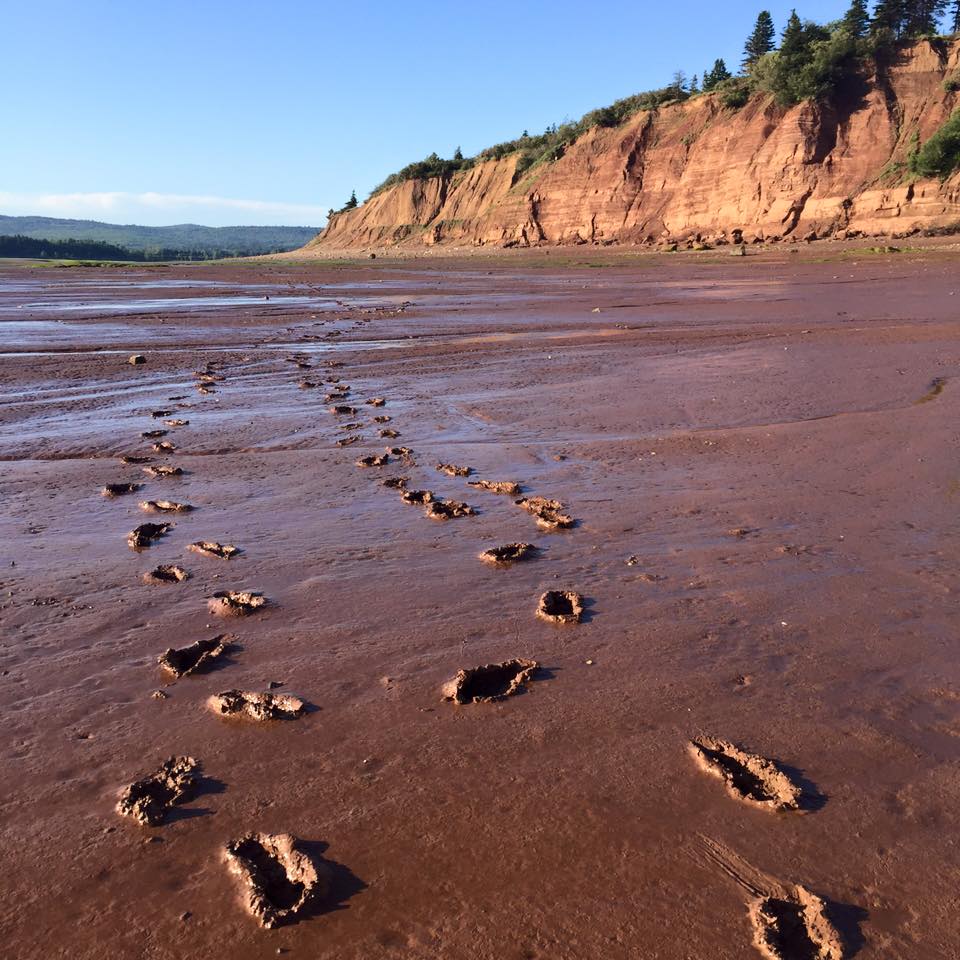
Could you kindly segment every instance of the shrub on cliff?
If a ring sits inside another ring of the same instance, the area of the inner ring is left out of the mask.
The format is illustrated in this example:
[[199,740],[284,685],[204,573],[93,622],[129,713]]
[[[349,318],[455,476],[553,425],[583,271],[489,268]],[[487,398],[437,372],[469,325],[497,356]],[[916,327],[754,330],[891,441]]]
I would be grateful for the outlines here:
[[946,178],[960,167],[960,109],[957,109],[949,118],[919,149],[909,155],[908,168],[916,176]]

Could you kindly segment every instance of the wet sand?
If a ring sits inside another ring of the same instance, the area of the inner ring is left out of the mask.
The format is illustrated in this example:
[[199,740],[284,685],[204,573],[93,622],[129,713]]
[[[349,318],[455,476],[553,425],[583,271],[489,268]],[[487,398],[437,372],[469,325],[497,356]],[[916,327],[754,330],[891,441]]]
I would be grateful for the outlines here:
[[[8,957],[205,957],[359,958],[739,958],[757,956],[748,909],[758,877],[805,887],[826,901],[851,957],[937,960],[958,957],[956,816],[960,793],[960,671],[956,649],[960,277],[953,252],[891,256],[776,252],[756,259],[580,256],[294,265],[275,262],[146,270],[0,268],[0,694],[5,734],[0,780],[5,902],[0,931]],[[297,923],[263,931],[246,912],[223,857],[224,844],[250,833],[292,834],[333,867],[332,892]],[[716,737],[779,763],[812,799],[804,810],[775,812],[741,801],[690,758],[692,737]],[[155,829],[116,815],[117,792],[175,755],[202,762],[201,792]],[[519,658],[542,665],[520,696],[461,706],[440,699],[457,670]],[[268,690],[311,704],[295,722],[248,723],[214,716],[206,700],[223,690]],[[174,680],[156,665],[161,652],[227,632],[235,645],[213,669]],[[577,526],[547,533],[509,497],[467,485],[475,479],[520,481],[525,495],[561,499]],[[477,512],[437,523],[379,481],[393,475]],[[535,616],[546,590],[574,590],[586,599],[581,624],[552,624]],[[206,599],[224,590],[261,591],[270,604],[246,617],[215,617]],[[481,550],[520,541],[541,548],[534,558],[505,567],[480,562]],[[175,526],[139,554],[126,545],[127,533],[148,520]],[[359,470],[356,461],[397,444],[412,448],[414,461]],[[151,478],[119,456],[143,455],[184,468],[182,477]],[[349,385],[355,417],[329,414],[332,376]],[[238,545],[243,553],[227,561],[188,550],[198,539]],[[143,583],[158,563],[189,571],[183,583]],[[192,512],[147,515],[139,501],[188,502]],[[141,432],[164,428],[176,451],[155,453]],[[131,495],[101,497],[105,483],[143,482]],[[194,373],[209,365],[222,379],[198,394]],[[438,462],[471,466],[468,479],[437,472]],[[150,414],[161,408],[190,423],[172,429]]]

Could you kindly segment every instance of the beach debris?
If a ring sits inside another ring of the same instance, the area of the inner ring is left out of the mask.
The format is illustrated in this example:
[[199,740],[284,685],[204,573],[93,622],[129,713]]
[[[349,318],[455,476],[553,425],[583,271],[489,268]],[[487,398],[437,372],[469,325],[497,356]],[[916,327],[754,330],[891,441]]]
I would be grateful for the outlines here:
[[389,428],[379,429],[378,433],[380,438],[389,439],[394,439],[400,437],[399,431]]
[[381,481],[383,486],[390,489],[398,489],[403,490],[408,482],[408,478],[403,476],[397,476],[393,477],[389,477]]
[[515,543],[491,548],[480,553],[479,558],[485,562],[500,565],[508,565],[513,563],[530,559],[537,553],[537,546],[527,543]]
[[131,365],[141,365],[146,363],[146,357],[141,354],[133,354],[128,358],[127,363]]
[[549,622],[567,624],[580,622],[583,614],[583,598],[580,594],[570,591],[550,590],[541,595],[537,610],[537,617]]
[[155,452],[163,454],[173,452],[176,450],[176,446],[170,441],[163,440],[152,444],[152,448]]
[[425,514],[432,519],[446,520],[459,517],[475,515],[475,510],[467,504],[456,500],[441,500],[435,499],[427,504]]
[[229,690],[209,697],[208,704],[213,711],[225,716],[243,716],[258,721],[281,719],[293,719],[302,715],[305,709],[305,702],[294,695],[235,690]]
[[406,504],[417,505],[429,504],[433,502],[435,496],[432,491],[426,490],[404,490],[401,496],[402,501]]
[[688,748],[692,756],[702,770],[724,781],[730,793],[740,799],[769,810],[780,811],[796,810],[800,808],[802,789],[773,762],[763,757],[748,753],[730,742],[706,736],[691,739]]
[[386,403],[385,398],[379,397],[374,397],[366,400],[364,404],[375,407],[380,408],[385,407]]
[[474,481],[468,481],[469,486],[488,491],[497,494],[513,496],[518,496],[521,492],[521,487],[519,483],[511,481],[499,481],[478,480]]
[[142,472],[154,478],[160,478],[178,476],[183,475],[182,467],[160,464],[160,465],[144,467]]
[[330,408],[330,412],[336,415],[350,415],[352,416],[357,414],[357,408],[347,405],[335,405]]
[[223,544],[213,541],[197,541],[188,545],[189,550],[208,556],[224,559],[229,559],[241,552],[239,548],[230,544]]
[[145,439],[158,439],[167,435],[169,431],[164,429],[153,429],[141,433],[141,437]]
[[116,809],[121,815],[131,817],[143,825],[156,826],[164,821],[171,807],[189,798],[195,787],[199,764],[192,757],[181,756],[168,758],[155,773],[131,784],[121,792]]
[[115,497],[136,492],[143,486],[139,483],[108,483],[100,490],[103,497]]
[[796,885],[786,896],[762,896],[750,904],[749,913],[754,930],[754,943],[763,956],[771,960],[843,960],[844,954],[843,941],[840,934],[828,917],[825,901],[800,885]]
[[355,461],[356,466],[361,467],[379,467],[388,464],[390,459],[388,454],[372,455],[360,458]]
[[182,427],[190,424],[190,421],[185,419],[174,418],[164,420],[164,424],[169,427],[174,428]]
[[177,565],[159,565],[143,575],[144,582],[155,584],[177,583],[182,582],[189,578],[189,573],[183,568]]
[[448,463],[437,463],[436,470],[451,477],[466,477],[472,474],[472,468]]
[[138,526],[128,534],[127,539],[128,545],[133,549],[137,550],[147,548],[155,541],[167,533],[174,526],[169,523],[145,523]]
[[336,445],[339,447],[345,447],[361,441],[365,438],[358,434],[353,434],[336,440]]
[[225,852],[229,868],[241,881],[245,908],[264,928],[273,928],[295,917],[312,898],[327,896],[331,881],[329,869],[297,848],[297,840],[289,834],[259,834],[247,835],[226,845]]
[[513,659],[505,662],[468,669],[461,669],[454,678],[443,687],[443,698],[460,704],[485,703],[500,701],[519,692],[533,677],[539,666],[538,662],[525,659]]
[[201,639],[185,647],[179,648],[168,648],[158,659],[158,664],[165,670],[179,678],[204,669],[225,652],[228,646],[229,636],[222,634],[208,639]]
[[146,500],[140,502],[139,507],[146,512],[174,512],[181,513],[193,511],[194,507],[190,504],[177,502],[166,500]]
[[215,593],[208,600],[208,607],[211,613],[221,616],[245,616],[265,607],[267,600],[261,593],[246,591],[220,591]]

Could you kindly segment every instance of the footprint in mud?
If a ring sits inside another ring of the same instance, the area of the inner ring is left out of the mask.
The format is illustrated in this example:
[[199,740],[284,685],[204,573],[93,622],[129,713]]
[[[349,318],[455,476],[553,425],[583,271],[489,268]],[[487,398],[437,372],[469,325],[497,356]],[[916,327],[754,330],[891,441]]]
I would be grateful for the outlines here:
[[185,419],[174,418],[172,419],[163,420],[165,425],[172,428],[177,428],[189,425],[190,421]]
[[170,431],[163,429],[156,429],[142,432],[141,437],[145,439],[158,439],[167,435]]
[[516,543],[487,549],[478,555],[485,562],[497,565],[507,566],[513,563],[528,560],[534,558],[539,550],[536,546],[528,543]]
[[127,363],[131,365],[141,365],[146,363],[146,356],[139,354],[135,354],[128,357]]
[[297,385],[299,389],[312,389],[317,387],[319,385],[315,382],[307,379],[303,379],[299,381]]
[[208,556],[224,559],[229,559],[240,553],[240,549],[234,545],[228,544],[223,544],[213,541],[197,541],[188,545],[189,550]]
[[474,481],[468,481],[468,486],[488,491],[497,494],[513,496],[518,496],[521,492],[521,487],[519,483],[510,481],[499,481],[478,480]]
[[324,397],[324,402],[329,403],[336,403],[348,399],[349,394],[349,390],[344,391],[344,390],[327,393]]
[[824,901],[800,885],[796,885],[791,893],[784,897],[766,896],[756,899],[750,906],[749,914],[754,930],[754,943],[763,956],[771,960],[844,960],[844,946],[842,937],[827,915],[827,909]]
[[169,648],[158,657],[158,664],[165,670],[178,678],[203,670],[224,654],[228,650],[230,637],[223,634],[209,639],[201,639],[188,646],[181,648]]
[[173,524],[167,523],[145,523],[138,526],[127,535],[127,542],[130,547],[135,550],[145,549],[173,528]]
[[155,773],[131,784],[121,792],[116,809],[121,815],[130,817],[145,825],[156,826],[164,822],[171,807],[190,798],[196,786],[196,779],[199,768],[198,762],[191,757],[169,757]]
[[156,419],[162,419],[171,416],[174,412],[173,410],[165,409],[158,410],[151,411],[151,416]]
[[143,468],[144,473],[154,478],[162,478],[167,477],[182,476],[184,472],[179,466],[162,465],[150,466]]
[[569,529],[575,526],[576,522],[571,516],[563,512],[566,508],[561,501],[538,497],[520,498],[514,502],[527,512],[533,515],[538,526],[545,531],[554,531],[560,529]]
[[916,401],[914,405],[920,405],[928,403],[940,396],[945,388],[947,382],[945,378],[938,377],[933,379],[927,393]]
[[385,439],[394,439],[398,438],[402,435],[396,430],[388,428],[378,430],[379,437]]
[[119,458],[121,463],[127,465],[143,464],[151,462],[152,458],[148,456],[130,455],[124,455]]
[[769,810],[786,811],[800,809],[803,792],[800,786],[770,760],[744,751],[732,743],[710,737],[703,736],[691,740],[688,747],[690,753],[701,769],[724,781],[730,793],[737,798]]
[[360,458],[355,461],[356,466],[364,468],[371,467],[379,467],[387,465],[391,460],[388,454],[372,455]]
[[357,408],[347,405],[337,405],[330,407],[331,414],[340,415],[355,416],[358,412]]
[[442,520],[475,515],[475,510],[467,504],[459,501],[434,499],[426,505],[425,515],[431,519]]
[[297,848],[297,840],[289,834],[250,834],[227,844],[225,852],[229,868],[239,879],[242,885],[245,909],[265,928],[273,928],[296,917],[311,900],[327,896],[331,886],[331,871],[325,864],[319,863]]
[[202,395],[207,395],[214,394],[217,392],[215,388],[207,383],[198,383],[196,386],[197,391]]
[[163,440],[153,443],[151,446],[154,451],[162,454],[171,453],[176,450],[176,446],[170,441]]
[[443,687],[443,698],[460,704],[487,703],[499,701],[516,694],[532,679],[539,668],[539,662],[525,659],[515,659],[504,662],[468,669],[461,669],[456,676]]
[[339,447],[345,447],[364,440],[364,436],[357,434],[353,434],[336,440],[336,445]]
[[303,700],[293,695],[250,691],[231,690],[211,696],[208,701],[209,708],[221,715],[234,717],[241,716],[258,721],[296,719],[304,714],[306,706]]
[[581,622],[584,609],[583,598],[580,594],[570,591],[551,590],[544,593],[540,598],[537,610],[537,617],[549,622],[564,624],[577,623]]
[[387,488],[404,490],[408,482],[408,478],[401,476],[387,478],[381,481],[382,485]]
[[392,417],[388,415],[380,415],[373,417],[373,422],[378,423],[387,423],[392,421]]
[[146,500],[139,503],[140,509],[146,512],[168,512],[183,513],[192,511],[194,508],[191,504],[177,502],[166,500]]
[[348,433],[362,429],[365,425],[361,422],[350,422],[346,423],[341,423],[337,425],[337,429]]
[[370,398],[365,401],[365,404],[374,407],[381,408],[386,405],[386,399],[379,397],[373,397],[375,398]]
[[402,501],[406,504],[415,505],[423,505],[432,503],[435,496],[432,491],[426,490],[404,490],[401,496]]
[[156,584],[179,583],[188,579],[190,575],[185,569],[177,565],[159,565],[143,575],[143,582],[150,584]]
[[472,468],[446,463],[438,463],[435,469],[439,472],[443,473],[451,477],[466,477],[472,474]]
[[208,607],[211,613],[220,616],[243,616],[248,615],[264,608],[267,602],[266,598],[260,593],[247,591],[220,591],[215,593],[208,600]]
[[101,495],[105,497],[115,497],[136,492],[141,489],[142,484],[138,483],[111,483],[105,485],[101,490]]

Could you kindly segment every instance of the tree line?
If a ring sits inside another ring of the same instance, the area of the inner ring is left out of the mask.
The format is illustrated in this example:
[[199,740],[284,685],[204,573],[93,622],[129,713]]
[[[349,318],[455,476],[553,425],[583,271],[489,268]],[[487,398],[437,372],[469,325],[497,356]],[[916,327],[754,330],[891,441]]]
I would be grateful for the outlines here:
[[[70,239],[54,240],[39,239],[18,235],[0,236],[0,257],[18,258],[120,261],[143,262],[212,260],[254,255],[265,251],[247,251],[202,249],[179,249],[156,247],[141,249],[132,249],[102,241]],[[278,249],[268,252],[283,252]]]

